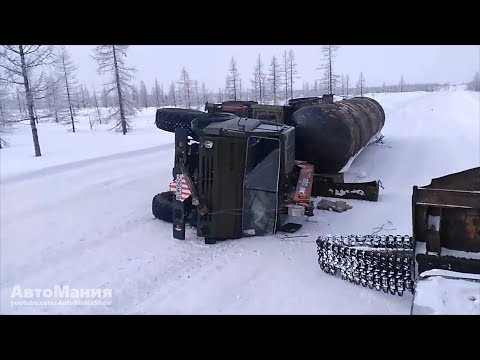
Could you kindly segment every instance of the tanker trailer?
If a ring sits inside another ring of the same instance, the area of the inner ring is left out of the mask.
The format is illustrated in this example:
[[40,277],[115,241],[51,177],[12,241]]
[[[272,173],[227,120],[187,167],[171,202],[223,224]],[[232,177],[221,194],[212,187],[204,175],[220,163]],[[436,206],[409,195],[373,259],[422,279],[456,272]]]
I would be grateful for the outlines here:
[[[301,107],[292,114],[291,123],[296,129],[296,153],[297,159],[302,159],[314,165],[315,173],[332,174],[340,173],[347,170],[355,158],[368,144],[377,139],[385,123],[385,114],[379,103],[373,99],[364,97],[357,97],[351,99],[334,102],[326,102],[315,105],[309,105]],[[298,103],[294,101],[292,105]]]
[[385,123],[385,114],[381,105],[372,98],[358,97],[334,102],[331,93],[320,97],[291,98],[287,106],[259,104],[255,102],[233,101],[224,102],[220,104],[206,103],[205,109],[208,113],[221,112],[231,112],[239,116],[249,113],[248,117],[271,121],[296,127],[296,159],[306,161],[315,166],[315,173],[328,174],[332,175],[346,171],[358,154],[371,142],[376,140]]

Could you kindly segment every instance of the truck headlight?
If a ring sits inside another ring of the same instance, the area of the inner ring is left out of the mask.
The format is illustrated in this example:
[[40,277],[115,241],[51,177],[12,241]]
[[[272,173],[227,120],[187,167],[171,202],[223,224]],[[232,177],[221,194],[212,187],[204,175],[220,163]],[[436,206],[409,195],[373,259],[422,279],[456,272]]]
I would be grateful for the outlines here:
[[211,149],[213,146],[213,142],[211,141],[205,141],[204,143],[204,147],[208,149]]

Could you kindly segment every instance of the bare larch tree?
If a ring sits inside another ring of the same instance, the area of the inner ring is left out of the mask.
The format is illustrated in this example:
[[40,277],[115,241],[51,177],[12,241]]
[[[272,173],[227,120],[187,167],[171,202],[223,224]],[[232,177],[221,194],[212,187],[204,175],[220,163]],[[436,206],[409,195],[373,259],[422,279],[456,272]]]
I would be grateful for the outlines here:
[[90,108],[92,105],[91,101],[91,97],[88,89],[86,85],[84,85],[85,102],[85,106],[88,108]]
[[163,84],[161,84],[160,87],[160,97],[161,105],[164,106],[165,106],[165,102],[166,102],[164,90]]
[[313,94],[316,96],[318,96],[320,93],[320,88],[319,83],[316,79],[314,82],[313,90]]
[[25,111],[21,97],[21,94],[19,89],[17,86],[16,91],[16,98],[18,106],[19,112],[20,117],[22,117],[25,112]]
[[[160,103],[164,104],[163,103],[163,90],[161,95],[160,88],[160,87],[156,78],[155,81],[153,91],[153,96],[157,108],[160,107]],[[161,102],[159,101],[162,100]]]
[[179,84],[179,88],[182,92],[184,97],[185,103],[189,110],[191,107],[191,101],[192,85],[192,81],[190,78],[190,76],[185,67],[183,67],[181,73],[180,79],[178,83]]
[[261,59],[261,55],[259,54],[254,68],[253,75],[253,79],[251,79],[251,83],[253,87],[254,95],[253,97],[255,101],[262,103],[264,99],[265,93],[265,87],[264,89],[265,79],[264,66]]
[[148,108],[148,96],[146,86],[144,82],[142,81],[140,82],[140,86],[139,95],[140,105],[146,108]]
[[58,72],[56,77],[50,75],[45,78],[45,82],[48,88],[48,92],[46,94],[46,102],[45,106],[48,111],[46,117],[51,117],[55,123],[69,123],[70,120],[69,115],[68,103],[66,97],[63,84],[60,77],[58,77]]
[[474,75],[473,79],[467,85],[467,90],[476,91],[480,91],[480,72],[476,72]]
[[169,89],[168,97],[170,100],[169,99],[169,104],[175,107],[177,106],[176,97],[176,93],[175,84],[172,80],[172,82]]
[[217,98],[217,102],[222,102],[223,100],[223,92],[221,88],[218,89]]
[[303,96],[305,97],[310,95],[310,91],[309,84],[308,82],[304,82],[303,85],[302,90],[303,88]]
[[227,76],[227,80],[226,80],[229,91],[227,94],[230,100],[234,100],[236,101],[239,94],[239,89],[240,75],[238,71],[237,64],[233,57],[232,57],[230,62],[229,71],[229,75]]
[[7,84],[2,82],[0,82],[0,148],[1,150],[4,145],[7,145],[6,141],[2,138],[2,136],[6,131],[7,126],[9,123],[9,119],[8,112],[6,108],[7,90]]
[[295,57],[294,53],[292,49],[290,49],[288,55],[289,78],[290,94],[290,98],[293,98],[293,89],[294,79],[297,78],[297,67],[296,69],[297,64],[295,62]]
[[202,102],[205,103],[208,101],[208,96],[205,84],[206,83],[202,82],[201,89]]
[[180,84],[177,86],[176,97],[176,101],[178,106],[186,106],[186,102],[183,90],[184,90],[182,86]]
[[6,84],[2,84],[0,81],[0,116],[2,120],[4,119],[3,116],[5,116],[5,111],[6,111],[5,107],[7,94],[6,88]]
[[200,99],[198,86],[198,82],[196,79],[194,82],[194,87],[196,96],[197,108],[201,107],[200,106]]
[[137,108],[131,101],[124,96],[126,89],[131,89],[131,83],[135,69],[127,67],[125,63],[125,59],[127,55],[128,45],[100,45],[95,48],[94,58],[98,63],[98,72],[101,74],[107,74],[111,75],[111,79],[106,85],[108,94],[113,92],[116,96],[116,102],[119,108],[108,117],[113,118],[117,118],[117,122],[114,128],[122,131],[123,135],[126,135],[128,130],[131,126],[129,118],[135,115]]
[[[224,93],[227,100],[231,100],[230,95],[232,91],[231,90],[231,82],[230,75],[227,75],[226,77]],[[223,102],[223,99],[222,100]]]
[[399,82],[399,88],[400,92],[403,92],[405,84],[405,82],[402,74]]
[[140,103],[140,98],[139,91],[135,85],[133,83],[129,89],[128,88],[129,92],[129,97],[128,97],[132,103],[133,104],[137,107],[141,106]]
[[363,97],[363,94],[365,86],[365,78],[363,74],[363,72],[361,72],[359,78],[357,85],[358,90],[359,88],[360,93],[360,97]]
[[318,69],[324,70],[324,74],[322,80],[322,84],[324,88],[329,94],[333,94],[333,90],[334,90],[338,81],[338,75],[335,74],[333,70],[333,60],[335,56],[336,52],[339,48],[339,46],[333,45],[322,45],[322,50],[324,57],[324,63]]
[[278,99],[278,95],[280,87],[280,65],[275,56],[273,56],[272,59],[269,70],[269,80],[271,92],[271,94],[273,98],[274,105],[277,105]]
[[[35,156],[41,156],[40,146],[38,137],[37,122],[35,111],[35,106],[36,94],[43,93],[45,90],[43,78],[43,66],[51,64],[53,46],[29,45],[2,45],[0,52],[0,70],[3,70],[0,74],[0,81],[7,82],[12,85],[19,85],[23,87],[26,100],[32,135],[34,146]],[[37,70],[41,70],[39,75]],[[35,76],[37,72],[38,76]]]
[[102,105],[106,108],[108,108],[109,102],[109,97],[106,90],[106,89],[105,85],[103,88],[102,97],[101,96],[102,101]]
[[81,109],[81,95],[79,90],[77,86],[76,91],[75,91],[72,93],[73,101],[72,100],[73,106],[73,115],[76,116],[76,112]]
[[96,91],[94,87],[93,88],[93,95],[94,105],[96,109],[97,113],[98,119],[99,124],[102,124],[101,111],[100,113],[99,103],[97,99]]
[[86,95],[82,84],[81,83],[80,88],[79,92],[80,91],[81,102],[81,106],[84,110],[86,107]]
[[77,68],[74,64],[66,48],[63,45],[59,50],[57,56],[55,64],[56,69],[60,76],[61,81],[64,86],[63,88],[66,94],[66,98],[70,114],[70,119],[71,131],[75,133],[75,122],[73,110],[72,96],[70,95],[75,91],[76,83],[75,76],[75,72]]
[[285,104],[287,104],[288,100],[289,80],[289,72],[288,59],[287,52],[288,51],[284,50],[282,62],[282,68],[283,82],[285,94]]
[[345,80],[345,98],[348,99],[349,91],[349,76],[347,73]]

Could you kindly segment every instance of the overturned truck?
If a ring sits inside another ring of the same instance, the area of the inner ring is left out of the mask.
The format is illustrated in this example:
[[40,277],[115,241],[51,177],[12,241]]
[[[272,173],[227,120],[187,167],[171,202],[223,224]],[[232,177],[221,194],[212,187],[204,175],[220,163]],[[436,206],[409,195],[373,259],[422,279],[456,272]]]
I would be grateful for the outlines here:
[[[301,209],[302,215],[313,216],[313,203],[310,199],[313,174],[313,167],[305,162],[295,161],[295,145],[294,128],[286,125],[279,125],[266,121],[238,117],[232,114],[213,114],[205,117],[210,123],[201,129],[202,125],[195,123],[191,129],[177,128],[175,132],[175,164],[170,192],[165,193],[170,197],[166,199],[160,193],[153,199],[152,208],[156,217],[166,220],[170,211],[173,225],[173,236],[178,239],[184,239],[186,222],[197,228],[197,235],[205,238],[205,242],[210,244],[220,240],[239,238],[245,236],[273,234],[283,215],[288,215],[289,209]],[[159,210],[163,206],[164,214]]]
[[381,131],[385,122],[385,112],[379,103],[373,99],[365,97],[357,97],[346,100],[333,101],[333,95],[325,95],[321,97],[312,97],[291,99],[288,106],[265,105],[250,101],[228,101],[220,104],[206,103],[206,109],[208,113],[228,112],[243,116],[270,121],[295,127],[296,144],[295,149],[296,157],[313,165],[315,169],[312,192],[312,196],[322,196],[377,201],[379,192],[379,181],[345,183],[343,173],[348,170],[353,161],[368,144],[381,139]]
[[331,95],[322,98],[309,98],[291,99],[288,106],[261,105],[255,102],[225,102],[221,104],[206,104],[206,112],[181,109],[158,109],[156,115],[156,127],[166,131],[175,132],[175,162],[169,191],[156,195],[152,202],[152,211],[157,218],[173,223],[173,234],[175,238],[184,239],[186,222],[197,228],[197,235],[205,238],[205,243],[214,243],[218,240],[238,238],[251,235],[273,234],[289,215],[313,216],[313,203],[310,196],[325,196],[363,199],[376,201],[378,196],[378,182],[344,184],[342,173],[365,146],[377,139],[385,121],[385,115],[380,105],[374,99],[358,98],[334,102]]
[[315,166],[315,172],[319,174],[335,174],[347,170],[353,160],[369,143],[378,139],[385,122],[385,113],[380,104],[374,99],[365,97],[357,97],[346,100],[333,101],[333,96],[326,95],[321,98],[315,97],[291,99],[288,106],[263,105],[253,102],[229,101],[218,104],[206,103],[206,109],[208,113],[225,112],[233,113],[239,116],[266,120],[295,127],[296,145],[295,149],[297,158],[308,162]]

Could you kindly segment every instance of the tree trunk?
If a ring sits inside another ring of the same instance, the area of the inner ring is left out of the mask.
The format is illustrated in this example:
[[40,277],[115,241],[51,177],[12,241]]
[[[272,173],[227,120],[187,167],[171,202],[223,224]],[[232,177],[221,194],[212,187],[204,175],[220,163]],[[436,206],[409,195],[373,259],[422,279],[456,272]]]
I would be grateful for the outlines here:
[[69,108],[70,115],[71,117],[72,131],[75,132],[75,127],[73,111],[71,103],[70,93],[69,88],[67,72],[66,68],[65,59],[66,58],[62,57],[62,61],[65,79],[66,88],[67,92],[67,96]]
[[81,89],[82,95],[83,108],[85,109],[86,107],[86,100],[85,93],[82,85]]
[[36,120],[36,124],[39,124],[38,116],[37,113],[36,108],[34,103],[33,107],[35,120]]
[[274,69],[273,76],[273,93],[274,101],[274,105],[277,105],[277,99],[276,90],[277,86],[276,81],[276,69]]
[[236,92],[236,79],[234,75],[233,80],[233,85],[234,97],[234,101],[238,100],[237,99]]
[[23,114],[23,111],[21,102],[18,89],[17,87],[17,100],[19,109],[20,117],[21,118]]
[[195,91],[196,89],[196,94],[197,106],[199,109],[200,105],[200,101],[198,89],[198,86],[196,86]]
[[97,111],[99,123],[99,124],[103,123],[101,121],[101,116],[98,104],[98,101],[96,95],[95,89],[93,89],[94,93],[94,97],[95,105]]
[[115,71],[116,82],[117,86],[117,90],[119,106],[121,122],[122,130],[123,135],[126,135],[127,131],[127,127],[126,120],[123,107],[123,100],[121,91],[119,75],[117,62],[116,55],[115,45],[111,45],[113,46],[113,55]]
[[290,97],[293,98],[293,64],[290,64]]
[[262,80],[260,76],[259,77],[258,83],[259,89],[259,102],[261,105],[262,101]]
[[102,105],[106,108],[108,108],[108,94],[107,94],[104,86],[103,93],[103,98],[104,104]]
[[329,94],[333,94],[332,83],[332,58],[331,49],[329,45]]
[[286,49],[284,52],[284,62],[285,80],[285,105],[287,104],[288,100],[288,63]]
[[26,69],[24,52],[23,49],[23,45],[19,45],[19,49],[21,61],[22,74],[24,81],[25,92],[26,94],[28,111],[29,115],[32,134],[34,146],[35,154],[36,157],[41,156],[40,143],[39,145],[38,133],[36,125],[36,120],[34,114],[34,104],[33,95],[30,88]]
[[59,121],[58,116],[58,112],[56,104],[56,99],[54,94],[53,99],[53,103],[55,115],[55,122],[58,123]]

